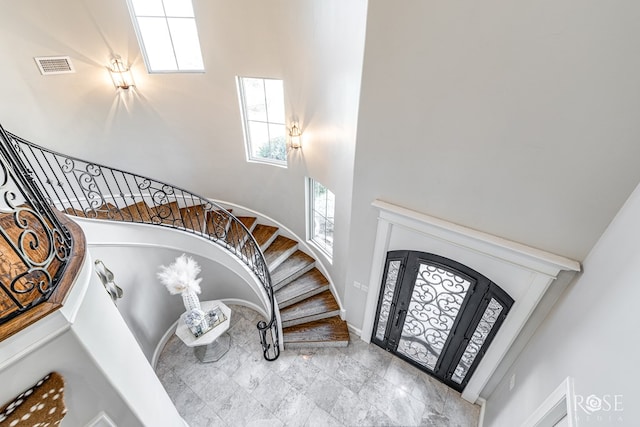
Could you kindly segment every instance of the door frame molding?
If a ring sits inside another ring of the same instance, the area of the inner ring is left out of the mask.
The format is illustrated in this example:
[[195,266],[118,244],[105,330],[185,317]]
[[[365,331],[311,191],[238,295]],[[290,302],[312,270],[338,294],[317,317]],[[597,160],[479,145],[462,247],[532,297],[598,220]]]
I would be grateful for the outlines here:
[[575,407],[574,379],[571,377],[567,377],[524,422],[520,427],[550,427],[560,420],[563,416],[567,417],[568,427],[573,427],[577,426],[577,421]]
[[[508,270],[514,275],[512,280],[500,280],[500,286],[514,298],[515,303],[462,394],[465,400],[475,403],[482,391],[543,295],[561,270],[580,271],[581,267],[579,262],[502,238],[465,227],[379,200],[375,200],[372,205],[379,210],[378,222],[361,337],[366,343],[371,340],[387,252],[391,250],[407,249],[435,253],[464,264],[495,281],[492,269],[503,269],[495,274],[502,275]],[[416,247],[393,247],[394,232],[413,233]],[[447,253],[441,253],[445,248]]]

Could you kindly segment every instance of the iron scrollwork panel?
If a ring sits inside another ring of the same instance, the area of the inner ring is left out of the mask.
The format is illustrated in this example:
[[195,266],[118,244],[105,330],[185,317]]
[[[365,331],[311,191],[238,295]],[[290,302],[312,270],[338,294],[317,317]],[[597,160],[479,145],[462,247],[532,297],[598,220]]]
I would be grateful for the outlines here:
[[4,242],[0,255],[0,323],[7,321],[34,306],[48,299],[56,285],[56,275],[64,268],[70,253],[71,245],[65,237],[64,231],[56,228],[46,216],[35,209],[13,175],[11,168],[3,159],[0,163],[0,236]]
[[467,279],[441,267],[427,263],[420,263],[410,301],[407,311],[397,349],[398,353],[403,355],[423,366],[430,371],[434,371],[471,284]]
[[87,205],[83,207],[83,211],[86,217],[96,217],[96,211],[102,206],[106,204],[96,179],[102,175],[102,171],[100,167],[94,164],[77,161],[73,159],[66,158],[62,162],[61,169],[64,174],[69,174],[75,178],[72,182],[76,183],[79,187],[79,192],[83,195]]

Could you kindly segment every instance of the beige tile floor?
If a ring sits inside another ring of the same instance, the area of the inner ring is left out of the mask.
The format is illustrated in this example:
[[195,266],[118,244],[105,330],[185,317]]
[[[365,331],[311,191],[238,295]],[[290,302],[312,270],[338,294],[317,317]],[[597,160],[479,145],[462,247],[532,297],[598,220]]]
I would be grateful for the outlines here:
[[257,312],[241,306],[231,305],[231,349],[217,362],[202,364],[196,359],[191,348],[186,347],[175,335],[169,340],[160,357],[156,369],[159,377],[182,416],[192,427],[211,426],[456,426],[464,427],[477,426],[480,408],[463,400],[459,394],[408,364],[372,344],[368,344],[353,336],[347,348],[327,348],[284,351],[276,361],[270,362],[263,359],[255,325],[260,318]]

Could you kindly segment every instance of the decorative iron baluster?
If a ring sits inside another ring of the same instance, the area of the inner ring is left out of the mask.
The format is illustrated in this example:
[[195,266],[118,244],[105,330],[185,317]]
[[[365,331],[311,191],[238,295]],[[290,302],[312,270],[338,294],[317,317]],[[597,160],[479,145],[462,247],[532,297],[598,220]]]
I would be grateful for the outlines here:
[[11,143],[8,135],[0,126],[0,237],[3,241],[0,251],[0,325],[27,311],[48,299],[55,290],[68,262],[73,242],[67,229],[61,224],[47,201],[45,194],[38,188],[32,186],[32,171],[26,168]]

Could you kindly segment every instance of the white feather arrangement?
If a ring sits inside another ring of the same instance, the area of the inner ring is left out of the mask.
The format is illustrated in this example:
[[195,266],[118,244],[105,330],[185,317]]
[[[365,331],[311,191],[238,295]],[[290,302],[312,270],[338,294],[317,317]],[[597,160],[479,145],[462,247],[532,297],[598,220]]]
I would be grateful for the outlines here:
[[180,294],[184,292],[191,291],[199,294],[201,291],[200,286],[201,278],[196,278],[201,270],[198,264],[192,258],[182,254],[173,263],[168,266],[160,266],[160,271],[156,274],[162,284],[164,284],[171,294]]

